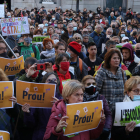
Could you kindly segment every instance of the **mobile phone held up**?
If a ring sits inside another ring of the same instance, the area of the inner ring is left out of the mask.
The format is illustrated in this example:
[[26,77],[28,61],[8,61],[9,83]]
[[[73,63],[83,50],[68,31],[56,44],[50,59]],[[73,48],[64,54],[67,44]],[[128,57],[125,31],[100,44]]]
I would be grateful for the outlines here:
[[36,69],[39,70],[46,70],[47,67],[46,64],[37,64],[37,65]]

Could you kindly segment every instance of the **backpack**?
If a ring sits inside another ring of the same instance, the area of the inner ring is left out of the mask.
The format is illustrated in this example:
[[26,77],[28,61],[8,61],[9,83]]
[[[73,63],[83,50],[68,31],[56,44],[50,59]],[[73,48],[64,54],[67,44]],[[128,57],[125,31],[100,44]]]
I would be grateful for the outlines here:
[[[32,48],[35,55],[35,59],[36,57],[36,49],[35,45],[32,45]],[[18,46],[17,48],[21,54],[21,46]]]

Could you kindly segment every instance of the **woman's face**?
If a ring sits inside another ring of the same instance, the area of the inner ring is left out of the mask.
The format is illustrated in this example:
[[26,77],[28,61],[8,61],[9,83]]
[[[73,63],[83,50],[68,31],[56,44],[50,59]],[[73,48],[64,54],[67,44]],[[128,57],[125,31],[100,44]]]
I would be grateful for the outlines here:
[[57,79],[55,75],[53,74],[52,74],[47,78],[45,83],[51,83],[49,82],[53,81],[57,83]]
[[111,58],[110,63],[110,67],[118,67],[120,63],[120,58],[118,54],[116,53],[114,53]]
[[85,82],[84,86],[87,87],[91,85],[92,84],[93,85],[97,84],[95,82],[95,80],[91,79],[87,79]]
[[35,34],[37,35],[41,35],[41,32],[39,31]]
[[68,97],[67,98],[69,104],[72,103],[76,103],[83,102],[83,96],[84,94],[82,89],[80,89],[76,91],[70,96]]
[[50,28],[48,32],[49,34],[53,34],[54,31],[53,28]]
[[62,60],[59,64],[59,67],[61,67],[61,62],[68,62],[67,58],[65,57],[64,56]]
[[45,44],[46,49],[50,49],[48,50],[52,49],[52,43],[50,41]]
[[134,97],[134,95],[140,95],[140,84],[138,84],[134,86],[130,92],[127,92],[128,96],[130,96],[131,99],[135,98]]

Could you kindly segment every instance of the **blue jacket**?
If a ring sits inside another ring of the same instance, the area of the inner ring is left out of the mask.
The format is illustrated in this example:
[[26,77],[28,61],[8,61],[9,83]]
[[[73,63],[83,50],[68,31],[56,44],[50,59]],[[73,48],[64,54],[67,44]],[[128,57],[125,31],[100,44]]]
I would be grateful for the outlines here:
[[100,38],[104,36],[104,34],[103,33],[97,34],[96,30],[95,32],[94,30],[90,35],[91,38],[92,36],[94,43],[95,41],[96,46],[98,46]]
[[109,23],[110,25],[112,20],[116,20],[116,17],[114,15],[113,19],[110,15],[108,19],[109,21]]

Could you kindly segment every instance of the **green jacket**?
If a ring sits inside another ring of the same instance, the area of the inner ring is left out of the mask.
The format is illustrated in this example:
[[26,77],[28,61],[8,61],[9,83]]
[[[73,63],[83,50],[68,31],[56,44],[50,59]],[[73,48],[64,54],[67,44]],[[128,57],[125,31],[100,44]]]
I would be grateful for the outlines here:
[[20,55],[23,55],[25,61],[27,59],[25,58],[31,57],[35,57],[36,55],[36,59],[39,60],[40,60],[40,54],[39,50],[37,46],[35,46],[36,50],[36,54],[35,56],[34,52],[32,48],[32,44],[29,45],[31,46],[25,46],[24,43],[20,43],[18,44],[19,46],[20,48],[21,46]]

